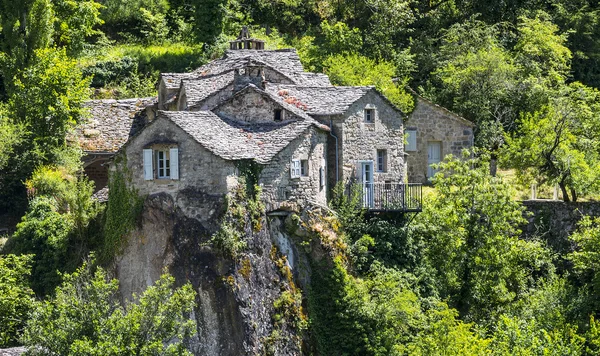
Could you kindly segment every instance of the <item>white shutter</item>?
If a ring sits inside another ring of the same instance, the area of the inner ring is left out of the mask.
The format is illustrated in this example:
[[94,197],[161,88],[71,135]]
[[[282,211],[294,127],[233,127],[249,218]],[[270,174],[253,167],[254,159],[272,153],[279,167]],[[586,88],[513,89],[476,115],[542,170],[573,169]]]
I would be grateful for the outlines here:
[[407,135],[407,142],[405,147],[405,151],[416,151],[417,149],[417,131],[415,130],[408,130],[406,131]]
[[300,176],[300,160],[292,160],[290,166],[290,177],[293,178],[299,178]]
[[153,153],[152,149],[143,149],[143,157],[144,175],[144,179],[147,180],[153,180]]
[[175,180],[179,179],[179,171],[178,152],[178,148],[170,148],[170,177]]

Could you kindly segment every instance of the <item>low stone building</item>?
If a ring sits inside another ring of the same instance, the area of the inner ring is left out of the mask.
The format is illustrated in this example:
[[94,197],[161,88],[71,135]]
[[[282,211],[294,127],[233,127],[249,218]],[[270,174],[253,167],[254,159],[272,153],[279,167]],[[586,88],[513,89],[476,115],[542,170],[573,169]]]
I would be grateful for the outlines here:
[[415,94],[416,99],[415,108],[406,124],[405,129],[407,135],[405,149],[408,181],[416,183],[428,183],[437,171],[432,165],[441,162],[446,155],[451,154],[460,158],[463,150],[473,147],[473,131],[474,127],[473,123],[430,101]]

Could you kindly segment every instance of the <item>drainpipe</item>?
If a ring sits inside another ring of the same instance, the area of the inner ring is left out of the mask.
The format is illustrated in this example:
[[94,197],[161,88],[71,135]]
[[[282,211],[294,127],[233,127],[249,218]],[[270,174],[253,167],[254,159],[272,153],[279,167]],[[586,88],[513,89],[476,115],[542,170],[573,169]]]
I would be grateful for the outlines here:
[[336,182],[336,185],[339,180],[339,173],[338,162],[339,164],[338,157],[338,140],[337,136],[334,135],[333,130],[332,120],[330,118],[330,134],[335,140],[335,166],[336,174],[335,179],[336,177],[335,184]]

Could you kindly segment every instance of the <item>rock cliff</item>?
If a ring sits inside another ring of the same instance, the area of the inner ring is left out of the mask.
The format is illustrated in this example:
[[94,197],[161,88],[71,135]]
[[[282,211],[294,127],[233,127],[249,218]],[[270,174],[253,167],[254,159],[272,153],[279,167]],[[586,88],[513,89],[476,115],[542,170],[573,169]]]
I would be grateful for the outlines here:
[[[165,269],[175,277],[178,285],[191,282],[197,293],[197,302],[193,317],[197,320],[197,334],[190,346],[195,355],[297,355],[306,352],[306,317],[302,306],[303,300],[301,286],[305,286],[309,279],[307,258],[284,230],[283,216],[266,217],[263,211],[257,223],[253,224],[247,216],[238,227],[245,247],[233,256],[215,245],[212,238],[219,229],[219,222],[227,217],[227,200],[199,192],[193,192],[194,199],[181,200],[164,193],[152,195],[145,198],[143,210],[137,226],[127,235],[123,252],[115,259],[115,271],[120,281],[122,296],[126,301],[134,293],[139,293],[156,280]],[[187,216],[189,211],[214,211],[210,219],[204,219],[201,215]]]

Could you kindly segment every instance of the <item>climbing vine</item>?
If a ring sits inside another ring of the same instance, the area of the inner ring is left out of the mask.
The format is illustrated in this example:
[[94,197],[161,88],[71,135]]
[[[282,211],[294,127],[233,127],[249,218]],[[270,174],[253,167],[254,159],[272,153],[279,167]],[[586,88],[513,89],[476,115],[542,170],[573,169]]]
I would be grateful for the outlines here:
[[247,243],[244,238],[247,234],[246,226],[249,224],[253,232],[257,232],[261,230],[263,225],[265,208],[260,198],[261,194],[261,189],[256,183],[249,190],[246,176],[242,176],[239,180],[239,184],[226,196],[226,202],[227,210],[223,219],[219,230],[211,237],[211,243],[229,257],[236,259],[242,251],[246,249]]
[[104,237],[100,257],[102,261],[110,261],[122,249],[124,240],[123,237],[133,229],[142,211],[143,205],[143,200],[135,189],[127,187],[127,183],[131,180],[127,170],[124,169],[111,172],[109,182],[109,197],[107,205],[105,222],[104,227]]

